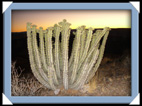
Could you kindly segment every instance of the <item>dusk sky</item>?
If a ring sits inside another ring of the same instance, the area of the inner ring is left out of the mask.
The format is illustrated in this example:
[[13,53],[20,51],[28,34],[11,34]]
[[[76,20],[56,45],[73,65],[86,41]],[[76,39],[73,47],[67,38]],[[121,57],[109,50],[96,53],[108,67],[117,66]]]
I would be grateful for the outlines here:
[[131,11],[127,10],[13,10],[11,16],[12,20],[11,21],[11,31],[14,32],[21,32],[26,31],[26,24],[27,22],[31,22],[33,24],[37,25],[37,29],[38,28],[42,26],[44,30],[48,27],[54,26],[54,24],[56,24],[64,19],[65,19],[71,24],[70,28],[75,29],[79,26],[84,25],[86,25],[86,28],[90,27],[97,28],[102,28],[106,27],[115,28],[131,28]]

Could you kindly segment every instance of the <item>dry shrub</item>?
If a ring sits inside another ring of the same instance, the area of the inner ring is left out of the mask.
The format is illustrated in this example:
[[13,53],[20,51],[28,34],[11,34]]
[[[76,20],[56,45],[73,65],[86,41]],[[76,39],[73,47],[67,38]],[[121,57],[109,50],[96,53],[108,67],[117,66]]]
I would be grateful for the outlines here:
[[[15,66],[16,62],[13,62],[11,68],[12,68],[11,77],[12,78],[11,81],[11,95],[14,96],[35,96],[40,95],[40,91],[43,89],[46,89],[33,77],[29,77],[31,76],[26,77],[22,76],[22,73],[23,71],[20,67],[16,68]],[[20,73],[17,72],[20,71]]]

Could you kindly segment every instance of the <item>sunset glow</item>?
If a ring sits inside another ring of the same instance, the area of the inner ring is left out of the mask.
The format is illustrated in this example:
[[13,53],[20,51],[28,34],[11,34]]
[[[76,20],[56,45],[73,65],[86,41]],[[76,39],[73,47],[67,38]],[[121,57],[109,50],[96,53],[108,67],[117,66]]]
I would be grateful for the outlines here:
[[82,25],[86,25],[86,28],[90,27],[97,28],[102,28],[108,26],[106,27],[115,28],[131,28],[131,11],[127,10],[13,10],[12,13],[12,22],[11,31],[14,32],[21,32],[26,31],[26,24],[27,22],[31,22],[33,24],[37,25],[37,29],[38,28],[42,26],[44,30],[63,20],[64,19],[66,19],[70,24],[71,22],[71,27],[72,29],[76,29],[77,27]]

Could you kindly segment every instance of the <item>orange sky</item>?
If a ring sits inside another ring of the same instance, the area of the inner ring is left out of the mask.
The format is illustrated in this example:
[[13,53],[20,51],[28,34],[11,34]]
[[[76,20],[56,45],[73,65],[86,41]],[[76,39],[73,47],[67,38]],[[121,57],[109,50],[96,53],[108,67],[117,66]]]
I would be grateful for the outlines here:
[[76,29],[77,27],[82,25],[86,25],[87,29],[88,27],[99,28],[107,27],[114,28],[131,28],[131,11],[129,10],[13,10],[12,13],[12,27],[11,31],[14,32],[21,32],[26,31],[26,24],[27,22],[31,22],[33,24],[37,25],[37,29],[38,28],[42,26],[44,30],[45,29],[48,27],[52,26],[57,23],[65,19],[70,23],[72,24],[71,27],[72,29]]

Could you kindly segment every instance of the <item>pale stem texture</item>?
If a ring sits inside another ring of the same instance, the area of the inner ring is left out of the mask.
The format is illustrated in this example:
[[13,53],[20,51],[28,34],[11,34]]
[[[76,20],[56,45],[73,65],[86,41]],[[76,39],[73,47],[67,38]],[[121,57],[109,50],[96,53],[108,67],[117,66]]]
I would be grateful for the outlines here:
[[[79,90],[81,88],[93,78],[101,63],[104,54],[106,42],[109,34],[110,28],[106,27],[102,30],[98,30],[94,29],[91,27],[87,29],[83,26],[79,26],[73,33],[75,37],[73,41],[72,48],[70,52],[69,49],[70,36],[71,29],[70,26],[72,24],[68,23],[65,19],[57,24],[56,23],[53,27],[49,27],[45,30],[41,27],[40,26],[38,30],[35,25],[31,25],[31,23],[27,23],[27,41],[30,64],[33,73],[39,82],[48,88],[54,90],[54,92],[58,92],[61,87],[63,86],[66,90],[70,88]],[[71,55],[69,58],[69,51],[70,53],[71,51]],[[55,38],[55,41],[52,40],[52,38]],[[39,40],[36,38],[39,37]],[[60,42],[60,38],[61,36],[61,40]]]

